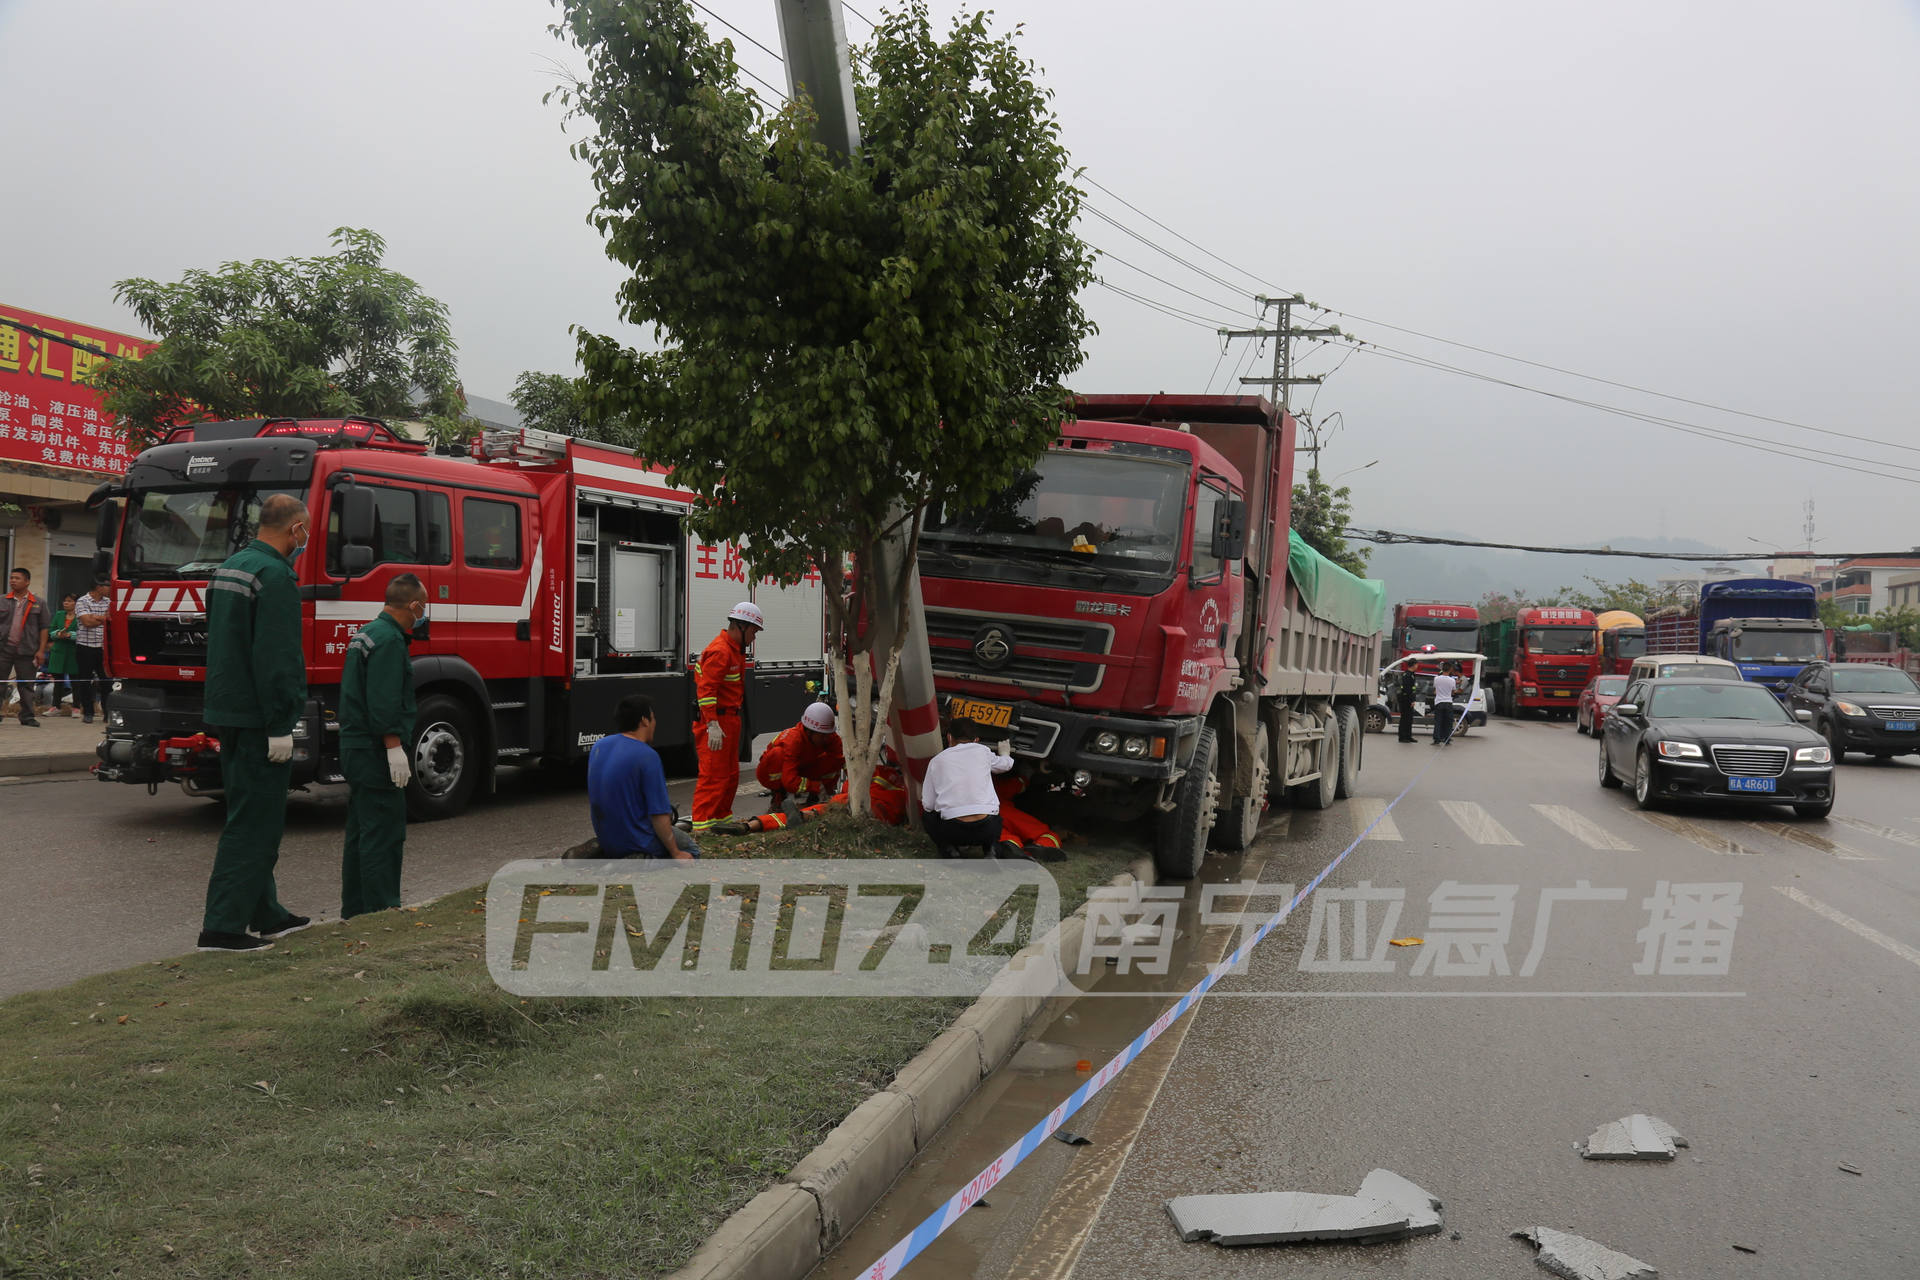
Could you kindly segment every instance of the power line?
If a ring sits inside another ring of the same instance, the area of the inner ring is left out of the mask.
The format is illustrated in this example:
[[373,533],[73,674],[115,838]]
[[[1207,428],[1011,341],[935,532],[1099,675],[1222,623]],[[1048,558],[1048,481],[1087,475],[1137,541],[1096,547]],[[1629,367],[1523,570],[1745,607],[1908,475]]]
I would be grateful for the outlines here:
[[1221,322],[1148,297],[1114,284],[1102,278],[1096,278],[1093,283],[1121,296],[1188,324],[1214,331],[1221,327]]
[[[1776,551],[1699,553],[1636,551],[1604,547],[1594,548],[1546,546],[1485,541],[1403,533],[1385,530],[1348,527],[1343,531],[1345,536],[1382,545],[1407,544],[1447,546],[1466,548],[1509,550],[1545,554],[1562,554],[1715,563],[1734,561],[1813,558],[1807,554]],[[1822,554],[1818,559],[1829,559],[1837,562],[1912,558],[1915,553],[1910,549],[1902,551]]]
[[1096,180],[1088,176],[1083,169],[1078,176],[1125,207],[1184,243],[1250,280],[1262,290],[1282,294],[1289,294],[1293,291],[1279,288],[1206,248],[1141,209]]
[[1236,294],[1243,293],[1241,287],[1193,263],[1122,223],[1089,201],[1082,201],[1082,208],[1120,231],[1198,275]]
[[1147,270],[1128,260],[1094,245],[1100,255],[1129,268],[1148,278],[1188,296],[1211,306],[1224,306],[1235,305],[1223,303],[1219,299],[1190,290]]

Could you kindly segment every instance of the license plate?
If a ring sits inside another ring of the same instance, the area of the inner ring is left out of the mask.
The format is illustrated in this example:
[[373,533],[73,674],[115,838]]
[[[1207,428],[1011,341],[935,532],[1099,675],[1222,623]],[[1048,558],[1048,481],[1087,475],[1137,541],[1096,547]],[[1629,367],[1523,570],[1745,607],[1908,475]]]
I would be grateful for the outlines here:
[[1729,779],[1729,790],[1736,792],[1748,792],[1771,793],[1776,792],[1776,779],[1760,777],[1737,777]]
[[1885,727],[1890,731],[1913,732],[1920,727],[1920,722],[1908,720],[1902,721],[1887,721]]
[[1574,691],[1568,690],[1553,691],[1553,696],[1563,698],[1576,696]]
[[949,699],[948,712],[950,719],[969,719],[984,727],[1002,729],[1010,727],[1014,720],[1014,708],[1008,704],[957,696]]

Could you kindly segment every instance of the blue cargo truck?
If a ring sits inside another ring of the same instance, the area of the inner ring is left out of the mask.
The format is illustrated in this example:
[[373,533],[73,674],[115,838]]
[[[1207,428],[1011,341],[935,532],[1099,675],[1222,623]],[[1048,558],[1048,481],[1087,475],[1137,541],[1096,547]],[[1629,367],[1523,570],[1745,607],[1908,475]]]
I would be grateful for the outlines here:
[[1744,678],[1782,695],[1807,663],[1827,657],[1825,630],[1819,619],[1816,592],[1811,585],[1788,580],[1746,579],[1707,583],[1701,590],[1697,610],[1654,617],[1647,622],[1647,652],[1651,654],[1684,652],[1716,656],[1737,663]]

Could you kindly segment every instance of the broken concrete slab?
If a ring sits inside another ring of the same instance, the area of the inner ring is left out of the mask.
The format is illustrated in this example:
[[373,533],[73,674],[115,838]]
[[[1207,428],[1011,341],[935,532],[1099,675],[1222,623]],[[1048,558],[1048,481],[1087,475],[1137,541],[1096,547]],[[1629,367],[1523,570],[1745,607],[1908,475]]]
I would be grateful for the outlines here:
[[1376,1168],[1370,1172],[1362,1182],[1357,1193],[1359,1197],[1377,1199],[1407,1214],[1409,1221],[1407,1235],[1436,1234],[1442,1229],[1442,1202],[1408,1179],[1389,1170]]
[[1175,1197],[1166,1207],[1183,1242],[1206,1240],[1225,1246],[1302,1242],[1399,1238],[1409,1230],[1409,1214],[1382,1200],[1353,1196],[1290,1192]]
[[1676,1148],[1690,1145],[1674,1127],[1659,1118],[1637,1113],[1600,1126],[1583,1144],[1577,1144],[1583,1158],[1594,1160],[1671,1160],[1675,1158]]
[[1536,1247],[1535,1261],[1548,1271],[1567,1280],[1657,1280],[1658,1272],[1654,1266],[1610,1249],[1586,1238],[1550,1228],[1534,1227],[1512,1233],[1513,1237],[1526,1241]]

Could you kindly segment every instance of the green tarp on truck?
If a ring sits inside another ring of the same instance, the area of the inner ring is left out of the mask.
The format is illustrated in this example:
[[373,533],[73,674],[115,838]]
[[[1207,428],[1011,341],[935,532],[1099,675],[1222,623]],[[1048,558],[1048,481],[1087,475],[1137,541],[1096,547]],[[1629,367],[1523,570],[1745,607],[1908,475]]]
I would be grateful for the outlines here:
[[1384,583],[1359,577],[1318,553],[1295,531],[1290,529],[1289,572],[1309,613],[1316,617],[1357,635],[1376,635],[1385,629],[1386,608]]

